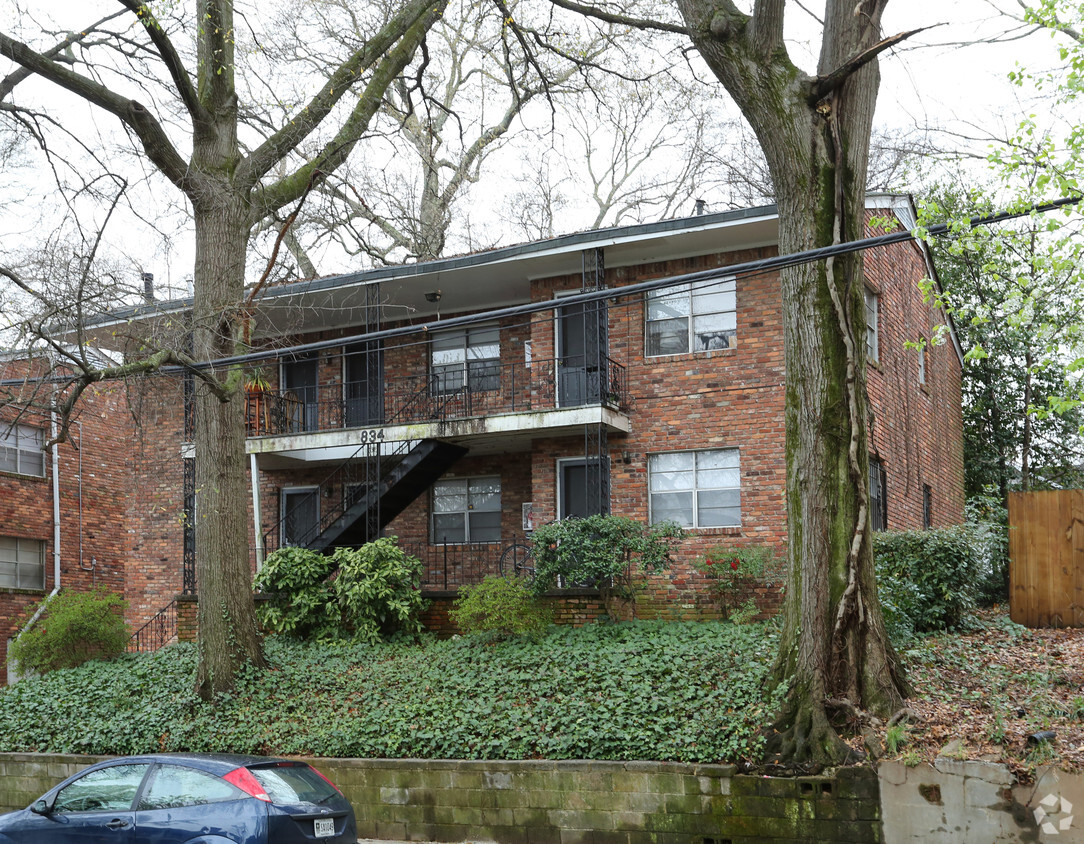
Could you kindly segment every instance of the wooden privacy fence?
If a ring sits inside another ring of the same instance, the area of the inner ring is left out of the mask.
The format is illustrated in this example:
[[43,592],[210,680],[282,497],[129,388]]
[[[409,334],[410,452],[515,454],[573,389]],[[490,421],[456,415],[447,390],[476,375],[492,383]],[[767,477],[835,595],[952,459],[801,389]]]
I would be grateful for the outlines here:
[[1054,627],[1084,627],[1084,489],[1009,493],[1010,614],[1013,621],[1033,628]]

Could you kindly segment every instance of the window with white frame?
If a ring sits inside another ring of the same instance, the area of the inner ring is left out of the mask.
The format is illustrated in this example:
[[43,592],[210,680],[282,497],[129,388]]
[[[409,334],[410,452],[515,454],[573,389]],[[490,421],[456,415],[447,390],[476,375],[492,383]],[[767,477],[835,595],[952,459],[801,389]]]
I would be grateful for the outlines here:
[[737,527],[741,525],[740,491],[740,465],[738,448],[706,451],[673,452],[650,455],[648,463],[649,475],[649,501],[651,522],[673,521],[688,528]]
[[44,431],[36,427],[0,422],[0,471],[43,477],[45,473],[45,455],[42,449],[44,441]]
[[501,537],[501,485],[499,477],[442,479],[434,484],[432,490],[432,535],[434,543],[498,542]]
[[732,279],[722,281],[714,280],[676,286],[648,293],[646,303],[646,356],[659,356],[726,349],[733,346],[736,335],[736,282]]
[[925,385],[927,381],[927,367],[926,340],[920,337],[917,348],[918,354],[918,384]]
[[0,536],[0,588],[44,589],[44,580],[45,542],[40,540]]
[[866,333],[866,344],[867,360],[874,362],[879,361],[879,336],[878,332],[879,300],[879,294],[865,287]]
[[491,326],[465,330],[446,332],[436,335],[431,342],[431,371],[434,381],[434,391],[439,394],[453,393],[466,387],[475,392],[499,390],[500,382],[500,356],[499,327]]

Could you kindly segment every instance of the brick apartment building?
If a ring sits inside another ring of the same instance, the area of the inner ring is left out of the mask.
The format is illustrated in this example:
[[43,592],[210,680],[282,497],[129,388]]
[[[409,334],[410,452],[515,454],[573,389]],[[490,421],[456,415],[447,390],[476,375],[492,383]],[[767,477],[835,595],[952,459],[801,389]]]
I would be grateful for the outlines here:
[[[282,285],[266,292],[253,323],[257,344],[268,353],[254,369],[246,411],[253,485],[250,518],[254,563],[283,543],[329,548],[392,533],[425,562],[425,591],[437,599],[500,569],[502,556],[536,524],[604,511],[647,521],[674,519],[689,528],[669,571],[651,581],[640,615],[696,615],[708,611],[691,559],[712,545],[765,545],[781,549],[785,540],[784,377],[778,271],[727,275],[627,295],[628,286],[775,256],[778,234],[774,206],[582,233],[465,256]],[[875,528],[916,528],[957,523],[963,517],[961,350],[950,330],[946,342],[915,349],[907,341],[931,340],[948,318],[923,300],[917,283],[934,272],[924,245],[908,241],[866,252],[871,470]],[[134,622],[141,623],[179,594],[194,592],[194,553],[189,526],[196,503],[185,409],[190,382],[163,377],[144,380],[138,391],[138,436],[123,408],[103,408],[112,425],[85,428],[83,438],[108,459],[101,469],[118,488],[112,502],[98,496],[83,509],[111,513],[112,547],[96,557],[116,561]],[[28,594],[52,589],[49,458],[44,472],[1,474],[0,543],[32,541],[42,572]],[[159,302],[97,326],[106,338],[116,326],[180,320],[187,302]],[[914,211],[907,197],[874,194],[867,202],[871,215],[895,215],[910,229]],[[77,536],[62,533],[61,576],[73,587],[89,582],[76,563]],[[72,458],[63,445],[58,474],[71,486]],[[0,613],[22,589],[1,581]],[[561,298],[605,288],[606,299]],[[69,505],[62,507],[65,530],[74,531]]]

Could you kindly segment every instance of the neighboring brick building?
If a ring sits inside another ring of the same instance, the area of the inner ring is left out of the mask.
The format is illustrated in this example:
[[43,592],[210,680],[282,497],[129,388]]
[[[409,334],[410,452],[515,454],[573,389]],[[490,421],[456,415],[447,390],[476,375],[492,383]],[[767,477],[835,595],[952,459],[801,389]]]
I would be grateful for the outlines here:
[[[437,597],[498,570],[501,556],[530,527],[560,517],[606,511],[643,520],[674,518],[690,527],[669,572],[651,581],[639,614],[692,615],[708,611],[691,560],[711,545],[767,545],[781,550],[785,540],[783,384],[780,289],[777,271],[719,277],[651,292],[621,293],[627,286],[776,255],[777,217],[768,207],[571,235],[479,254],[285,285],[268,291],[254,320],[258,341],[281,350],[265,361],[248,403],[249,449],[258,478],[252,545],[266,552],[285,542],[323,547],[358,543],[380,531],[397,536],[426,562],[425,589]],[[921,350],[904,344],[932,337],[947,317],[923,302],[917,283],[932,272],[925,246],[910,242],[866,252],[867,310],[874,317],[870,334],[871,447],[877,527],[908,528],[955,523],[963,519],[961,356],[954,337]],[[196,493],[185,481],[184,384],[165,378],[143,392],[142,442],[115,465],[127,472],[127,593],[137,620],[194,582],[184,526]],[[914,214],[906,197],[872,196],[871,214],[895,214],[910,228]],[[543,304],[599,287],[612,292],[603,303]],[[572,616],[596,611],[598,603],[583,595]],[[176,316],[186,303],[158,303],[156,311]],[[484,322],[457,320],[505,308]],[[355,338],[380,329],[377,341]],[[145,309],[121,319],[145,319]]]

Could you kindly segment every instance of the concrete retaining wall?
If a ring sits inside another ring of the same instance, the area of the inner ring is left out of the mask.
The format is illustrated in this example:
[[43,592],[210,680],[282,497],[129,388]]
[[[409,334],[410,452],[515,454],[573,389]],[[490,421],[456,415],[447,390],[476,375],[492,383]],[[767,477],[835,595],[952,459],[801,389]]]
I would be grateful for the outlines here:
[[[846,769],[835,776],[789,779],[736,775],[734,766],[636,762],[362,760],[316,759],[310,761],[339,785],[355,807],[360,837],[420,841],[491,841],[503,844],[750,844],[754,842],[851,842],[855,844],[882,844],[877,775],[868,769]],[[0,806],[7,808],[23,808],[58,781],[98,758],[28,754],[0,754]]]

